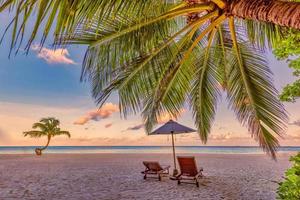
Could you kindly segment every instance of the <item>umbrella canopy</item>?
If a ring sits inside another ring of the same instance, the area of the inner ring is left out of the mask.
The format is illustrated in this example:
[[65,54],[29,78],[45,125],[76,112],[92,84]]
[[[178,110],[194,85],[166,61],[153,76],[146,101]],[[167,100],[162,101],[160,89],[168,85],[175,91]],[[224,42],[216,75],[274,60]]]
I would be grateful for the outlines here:
[[177,134],[188,133],[195,132],[197,131],[193,129],[180,124],[172,120],[169,120],[169,121],[154,131],[149,134],[150,135],[168,135],[174,133],[172,134]]
[[193,129],[180,124],[172,120],[169,120],[169,121],[154,131],[149,134],[150,135],[169,135],[169,133],[172,137],[172,146],[173,152],[174,166],[174,170],[173,175],[175,176],[178,172],[176,168],[175,148],[174,141],[174,134],[178,134],[195,132],[197,131]]

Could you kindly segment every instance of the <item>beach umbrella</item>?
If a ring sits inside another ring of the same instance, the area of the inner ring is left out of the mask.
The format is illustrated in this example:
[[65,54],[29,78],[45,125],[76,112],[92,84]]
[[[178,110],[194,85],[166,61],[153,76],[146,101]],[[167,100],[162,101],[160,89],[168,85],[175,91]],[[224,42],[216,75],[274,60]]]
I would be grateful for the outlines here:
[[149,134],[150,135],[171,135],[172,139],[173,161],[174,159],[174,170],[173,175],[175,175],[179,172],[178,171],[176,168],[175,148],[174,141],[174,134],[179,134],[195,132],[197,131],[193,129],[180,124],[172,120],[169,120],[169,121],[154,131]]

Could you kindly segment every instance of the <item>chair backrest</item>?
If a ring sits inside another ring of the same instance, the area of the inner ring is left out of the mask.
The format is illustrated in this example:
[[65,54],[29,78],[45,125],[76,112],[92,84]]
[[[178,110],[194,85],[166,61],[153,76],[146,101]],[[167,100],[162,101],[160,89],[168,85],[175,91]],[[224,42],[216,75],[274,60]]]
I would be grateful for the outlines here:
[[155,171],[161,171],[163,169],[158,162],[146,161],[143,162],[143,163],[148,170]]
[[199,173],[198,172],[196,164],[195,157],[177,157],[180,168],[181,174],[187,176],[195,176]]

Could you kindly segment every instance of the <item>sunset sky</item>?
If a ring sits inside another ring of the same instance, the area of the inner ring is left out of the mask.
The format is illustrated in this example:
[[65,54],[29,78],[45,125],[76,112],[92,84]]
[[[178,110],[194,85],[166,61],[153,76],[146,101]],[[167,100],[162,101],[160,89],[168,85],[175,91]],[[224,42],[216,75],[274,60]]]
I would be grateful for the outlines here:
[[[81,63],[85,52],[85,47],[74,46],[63,49],[51,50],[50,39],[39,52],[38,39],[27,56],[21,50],[17,56],[12,55],[10,59],[8,58],[10,37],[9,32],[0,47],[0,145],[42,145],[45,139],[32,139],[23,137],[22,132],[31,129],[31,125],[43,117],[53,116],[61,120],[62,128],[70,131],[72,135],[71,139],[60,137],[55,138],[50,144],[55,145],[170,145],[170,139],[166,136],[145,136],[140,115],[131,116],[127,119],[121,119],[118,108],[118,99],[116,95],[109,99],[101,110],[97,110],[97,106],[91,97],[89,84],[80,82]],[[207,145],[256,145],[257,143],[251,138],[246,129],[241,126],[234,117],[233,112],[227,109],[227,103],[224,96],[223,100],[219,105],[215,123]],[[281,141],[281,145],[300,145],[300,99],[297,103],[285,104],[290,116],[290,122],[285,139]],[[281,91],[284,85],[293,81],[292,72],[284,61],[280,62],[275,59],[270,51],[265,53],[269,60],[269,64],[274,74],[275,86]],[[202,145],[197,133],[177,136],[176,145]],[[194,128],[191,112],[186,108],[182,111],[182,115],[178,121]],[[1,36],[10,16],[3,13],[0,17],[0,30]],[[162,116],[161,123],[168,121],[168,116]]]

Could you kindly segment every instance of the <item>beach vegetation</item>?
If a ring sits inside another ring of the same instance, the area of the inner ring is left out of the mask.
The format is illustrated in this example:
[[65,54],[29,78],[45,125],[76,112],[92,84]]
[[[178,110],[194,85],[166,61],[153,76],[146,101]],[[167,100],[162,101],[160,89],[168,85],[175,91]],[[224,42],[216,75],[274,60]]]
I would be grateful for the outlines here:
[[299,30],[287,29],[285,34],[284,35],[282,40],[278,41],[276,47],[273,51],[273,52],[277,59],[281,60],[285,60],[289,63],[289,67],[294,71],[293,74],[296,80],[292,83],[284,87],[282,92],[279,98],[283,101],[291,102],[295,102],[298,97],[299,99],[300,95],[300,32]]
[[[293,74],[295,76],[296,80],[292,83],[285,86],[280,96],[281,101],[294,102],[300,97],[300,30],[287,28],[284,35],[283,36],[282,40],[279,40],[274,50],[273,51],[274,55],[280,60],[285,60],[289,63],[289,67],[294,71]],[[292,0],[296,2],[300,2],[300,0]]]
[[56,136],[65,135],[69,137],[70,139],[71,135],[68,131],[64,131],[60,129],[60,122],[59,120],[52,117],[48,117],[50,118],[43,118],[38,122],[33,124],[32,128],[35,130],[27,131],[23,133],[25,137],[28,136],[34,138],[47,137],[47,142],[45,146],[40,148],[41,147],[37,147],[35,150],[36,155],[40,156],[44,150],[48,147],[51,139]]
[[298,154],[290,158],[290,160],[293,164],[293,166],[289,169],[286,171],[284,180],[283,181],[279,183],[279,186],[277,190],[277,199],[280,200],[299,200],[300,198],[300,151]]

